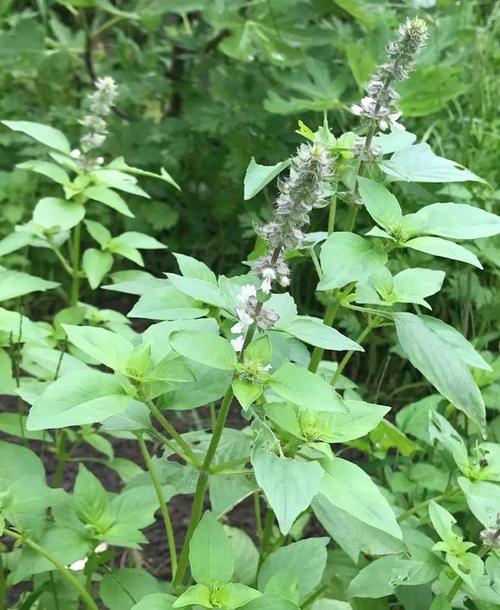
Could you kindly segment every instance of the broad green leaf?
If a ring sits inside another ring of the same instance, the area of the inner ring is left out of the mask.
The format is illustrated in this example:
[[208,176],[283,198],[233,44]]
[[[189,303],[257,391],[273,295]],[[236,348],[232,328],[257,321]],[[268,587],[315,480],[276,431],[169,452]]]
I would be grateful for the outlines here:
[[395,128],[388,133],[378,133],[373,139],[374,146],[379,146],[382,150],[383,154],[389,154],[410,146],[414,143],[417,137],[408,131]]
[[82,326],[75,326],[63,324],[64,329],[70,342],[91,358],[114,370],[120,369],[127,361],[133,350],[133,344],[127,339],[119,334],[100,327]]
[[470,342],[458,331],[438,318],[424,315],[420,317],[424,322],[426,326],[441,337],[459,353],[462,359],[468,366],[478,368],[487,371],[492,371],[492,368],[476,350]]
[[102,421],[125,410],[132,401],[132,397],[127,394],[118,380],[114,376],[89,369],[69,373],[51,384],[34,402],[28,417],[27,426],[28,430],[40,430],[90,424]]
[[205,406],[209,403],[221,399],[231,384],[233,376],[232,371],[213,368],[210,366],[206,366],[194,361],[188,361],[187,363],[195,376],[195,381],[188,383],[179,384],[176,389],[163,396],[160,400],[162,408],[177,410],[185,410]]
[[477,481],[473,482],[461,476],[458,481],[463,492],[470,510],[480,523],[486,528],[498,528],[498,516],[500,512],[500,485],[494,483],[483,481]]
[[21,445],[0,440],[0,462],[2,465],[0,472],[0,491],[5,492],[8,486],[18,480],[26,476],[30,476],[33,481],[45,481],[45,472],[43,464],[40,458],[31,450]]
[[271,594],[265,594],[260,597],[252,601],[245,605],[244,610],[300,610],[296,604],[277,595]]
[[260,592],[250,587],[240,583],[228,583],[218,590],[214,597],[214,602],[225,610],[235,610],[244,606],[249,602],[262,596]]
[[354,464],[336,457],[331,463],[325,464],[326,474],[322,482],[320,492],[313,502],[315,514],[328,532],[356,563],[360,551],[375,555],[395,553],[402,550],[402,533],[391,507],[378,488],[364,471]]
[[141,254],[138,249],[129,244],[121,235],[117,237],[113,237],[107,245],[106,249],[113,253],[118,254],[140,266],[144,266],[144,262]]
[[17,413],[0,413],[0,431],[10,436],[14,436],[20,438],[25,438],[29,440],[48,441],[52,440],[50,434],[45,431],[30,431],[26,430],[26,416],[24,416],[21,419]]
[[351,282],[367,279],[375,271],[386,263],[387,259],[386,253],[376,248],[372,242],[358,235],[347,232],[335,232],[322,245],[320,257],[322,270],[324,275],[318,285],[318,290],[329,290],[342,287]]
[[28,232],[21,231],[17,231],[8,235],[4,239],[0,240],[0,257],[4,256],[25,247],[30,244],[32,240],[32,235]]
[[260,165],[256,163],[253,156],[247,168],[244,180],[244,200],[246,201],[252,198],[285,169],[290,164],[290,160],[283,161],[271,166]]
[[200,606],[207,608],[212,608],[214,607],[211,602],[211,590],[208,586],[199,584],[188,587],[173,604],[173,608],[181,608],[187,606],[193,607],[193,605]]
[[321,582],[327,561],[327,549],[328,537],[306,539],[286,545],[269,555],[260,568],[258,578],[258,585],[260,590],[264,591],[270,580],[281,574],[289,580],[297,580],[299,588],[299,599],[302,600],[312,593]]
[[500,216],[495,215],[480,208],[469,205],[449,202],[451,203],[437,203],[421,208],[413,217],[421,228],[419,232],[449,239],[475,239],[493,236],[500,233]]
[[263,393],[263,389],[262,385],[258,384],[242,379],[235,378],[232,383],[232,388],[236,398],[244,410],[248,409]]
[[264,450],[257,450],[252,457],[252,463],[258,485],[264,492],[270,505],[276,516],[281,531],[284,535],[288,534],[295,520],[310,504],[313,498],[319,490],[324,473],[319,464],[315,462],[306,462],[277,456]]
[[398,302],[405,303],[417,303],[429,308],[429,304],[425,301],[425,297],[432,296],[440,290],[445,276],[445,272],[436,270],[417,268],[405,269],[394,276],[394,292]]
[[410,361],[444,397],[448,399],[457,409],[461,410],[483,430],[485,426],[485,408],[481,394],[469,370],[460,353],[429,326],[424,319],[409,313],[396,313],[395,318],[396,328],[398,339],[403,350]]
[[173,605],[176,599],[176,598],[170,595],[162,593],[154,593],[142,598],[140,602],[134,605],[130,610],[172,610],[174,606]]
[[483,268],[479,260],[474,254],[464,247],[460,245],[438,237],[426,236],[414,238],[404,242],[403,246],[420,252],[453,260],[456,260],[470,264],[480,269]]
[[235,560],[235,568],[232,580],[235,582],[240,582],[244,584],[250,585],[255,582],[259,563],[259,553],[251,537],[244,531],[238,528],[226,526],[225,530],[230,540],[233,549]]
[[2,123],[14,131],[18,131],[27,135],[39,142],[49,147],[64,153],[69,153],[71,149],[68,141],[65,135],[60,131],[50,126],[28,121],[10,121],[3,120]]
[[4,301],[35,292],[48,290],[59,286],[58,283],[49,281],[21,272],[10,270],[0,270],[0,301]]
[[87,229],[90,234],[99,244],[103,249],[107,247],[112,238],[112,236],[108,229],[98,222],[89,220],[85,220],[85,224]]
[[472,181],[485,182],[484,180],[458,163],[436,155],[428,144],[420,143],[395,152],[390,160],[379,163],[382,170],[391,177],[410,182],[425,182],[431,183]]
[[420,562],[402,558],[398,556],[389,556],[377,559],[361,570],[358,574],[351,582],[348,589],[348,595],[351,597],[368,598],[375,599],[388,596],[394,594],[396,587],[403,585],[415,585],[422,584],[432,579],[432,573],[425,569],[425,565]]
[[346,411],[341,398],[323,378],[303,368],[298,367],[290,363],[287,363],[275,372],[269,380],[269,386],[277,395],[286,400],[307,409],[318,411]]
[[151,236],[146,234],[134,231],[131,231],[120,234],[120,239],[130,246],[134,248],[141,249],[165,249],[166,246]]
[[49,334],[48,330],[42,326],[39,326],[28,318],[14,311],[10,311],[0,307],[0,331],[9,335],[9,342],[18,343],[23,343],[28,341],[32,341],[40,343],[44,343],[44,338]]
[[207,265],[195,258],[178,253],[173,253],[177,261],[181,274],[185,277],[207,281],[215,285],[217,284],[217,280],[216,276]]
[[445,541],[451,538],[456,538],[456,535],[453,530],[453,525],[456,524],[456,520],[454,516],[436,502],[433,500],[429,503],[428,510],[430,519],[434,528],[438,534],[441,540]]
[[[59,561],[65,565],[70,565],[74,562],[85,557],[89,551],[88,539],[79,532],[74,531],[68,528],[61,528],[54,525],[42,532],[36,534],[35,541],[50,553],[58,558]],[[47,559],[41,555],[36,551],[29,548],[24,548],[13,572],[10,577],[13,585],[21,581],[30,579],[34,575],[55,570],[55,566]]]
[[2,510],[11,515],[19,515],[23,513],[31,513],[35,511],[40,511],[58,504],[65,500],[65,495],[62,489],[52,489],[46,485],[45,481],[35,479],[29,474],[19,478],[11,483],[7,490],[7,495],[3,502]]
[[180,330],[172,333],[169,340],[174,350],[185,357],[205,365],[222,370],[233,370],[236,364],[236,353],[228,340],[209,332],[198,330]]
[[[151,575],[147,571],[133,568],[123,568],[106,573],[100,583],[99,592],[100,596],[106,607],[110,610],[133,610],[136,600],[142,600],[147,596],[164,592],[163,588],[159,582]],[[169,610],[169,599],[164,610]]]
[[41,174],[62,185],[68,185],[70,181],[69,177],[65,170],[60,167],[60,166],[50,162],[38,160],[31,160],[18,164],[16,167]]
[[182,293],[164,280],[165,285],[151,288],[142,296],[131,310],[128,315],[130,317],[169,321],[200,318],[205,316],[209,311],[202,306],[201,302],[194,299]]
[[94,248],[88,248],[84,253],[82,259],[82,268],[86,275],[92,289],[96,289],[101,283],[103,279],[111,269],[113,265],[113,257],[111,253],[106,251],[102,251]]
[[283,323],[278,322],[275,326],[276,330],[281,330],[295,337],[308,344],[331,350],[344,351],[365,351],[361,346],[333,328],[323,323],[320,319],[308,316],[299,316],[291,320]]
[[194,532],[190,544],[189,559],[193,578],[199,584],[203,584],[212,589],[227,583],[231,580],[234,570],[234,556],[232,547],[223,527],[215,518],[210,511],[206,511],[203,517]]
[[342,443],[362,437],[375,428],[383,418],[389,411],[390,407],[353,400],[347,400],[343,402],[348,409],[348,413],[339,412],[333,413],[319,413],[320,416],[327,416],[328,425],[325,425],[319,434],[318,439],[330,443]]
[[395,196],[383,185],[366,178],[358,177],[358,183],[359,191],[363,204],[372,218],[381,226],[389,231],[398,227],[402,219],[402,210]]
[[63,231],[67,231],[81,222],[85,215],[85,207],[81,204],[63,199],[54,197],[45,197],[40,200],[35,207],[33,213],[33,220],[39,225],[48,229],[56,227]]
[[453,610],[452,606],[445,594],[440,594],[434,599],[432,604],[428,610]]
[[222,292],[218,286],[209,281],[167,273],[167,277],[176,289],[190,297],[205,303],[221,308],[225,308],[226,302]]
[[114,191],[104,186],[90,186],[85,191],[85,195],[93,200],[104,204],[124,215],[130,217],[134,217],[134,215],[122,197]]

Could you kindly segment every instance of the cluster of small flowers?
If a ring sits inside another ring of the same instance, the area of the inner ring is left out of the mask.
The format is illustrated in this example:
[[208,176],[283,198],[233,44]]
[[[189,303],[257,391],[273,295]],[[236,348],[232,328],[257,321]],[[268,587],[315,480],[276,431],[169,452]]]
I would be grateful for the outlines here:
[[[355,104],[351,108],[352,113],[376,123],[381,130],[385,131],[389,126],[401,129],[405,127],[398,122],[401,116],[396,107],[400,95],[390,86],[390,82],[406,80],[413,69],[416,57],[428,40],[427,25],[424,19],[417,17],[407,21],[399,29],[396,39],[387,46],[386,51],[389,60],[380,66],[365,86],[366,95],[359,104]],[[378,154],[373,150],[361,152],[370,156]],[[355,150],[360,150],[360,145],[356,145]]]
[[88,96],[89,104],[89,113],[84,116],[80,123],[89,130],[80,138],[80,148],[72,151],[71,155],[77,162],[79,166],[83,171],[88,172],[92,171],[103,164],[104,160],[102,156],[94,157],[88,153],[93,150],[100,147],[105,141],[107,134],[107,125],[106,118],[110,113],[117,95],[117,86],[113,78],[109,77],[98,78],[95,84],[95,91]]
[[231,341],[234,348],[238,352],[242,350],[247,330],[251,326],[255,323],[260,330],[268,330],[273,327],[279,318],[278,314],[271,309],[263,307],[258,300],[256,287],[250,284],[246,284],[241,287],[240,292],[237,297],[240,304],[235,309],[239,321],[231,328],[231,332],[239,336]]
[[320,207],[327,203],[329,193],[327,181],[331,178],[333,166],[332,158],[327,149],[320,144],[304,145],[298,148],[296,156],[292,158],[289,176],[277,184],[280,192],[275,204],[274,216],[272,221],[256,229],[258,234],[268,242],[268,253],[256,261],[253,272],[262,279],[261,289],[266,293],[271,293],[272,282],[276,281],[283,287],[290,285],[290,270],[283,258],[283,254],[300,246],[304,238],[303,229],[310,223],[310,214],[313,207]]

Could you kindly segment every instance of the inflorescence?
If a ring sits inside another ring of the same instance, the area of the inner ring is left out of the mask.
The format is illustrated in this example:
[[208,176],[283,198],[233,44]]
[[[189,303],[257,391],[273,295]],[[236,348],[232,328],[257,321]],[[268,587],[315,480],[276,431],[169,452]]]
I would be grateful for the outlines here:
[[100,156],[96,157],[89,153],[94,150],[98,149],[104,142],[107,136],[107,123],[106,119],[111,112],[117,95],[117,86],[113,78],[108,76],[96,79],[94,92],[88,96],[89,112],[79,121],[87,130],[80,139],[80,147],[72,151],[71,155],[76,161],[81,169],[86,172],[92,171],[104,163],[104,159]]
[[[426,20],[417,17],[407,21],[399,29],[396,39],[387,45],[386,50],[388,61],[379,66],[365,86],[366,95],[359,104],[355,104],[351,108],[352,113],[369,121],[371,126],[369,133],[373,134],[377,128],[384,131],[390,127],[404,130],[404,126],[399,122],[401,115],[397,107],[399,95],[390,84],[395,81],[401,81],[406,80],[414,67],[416,58],[418,54],[426,44],[428,37]],[[378,147],[372,146],[371,137],[357,139],[353,152],[363,160],[367,161],[379,155],[381,151]]]

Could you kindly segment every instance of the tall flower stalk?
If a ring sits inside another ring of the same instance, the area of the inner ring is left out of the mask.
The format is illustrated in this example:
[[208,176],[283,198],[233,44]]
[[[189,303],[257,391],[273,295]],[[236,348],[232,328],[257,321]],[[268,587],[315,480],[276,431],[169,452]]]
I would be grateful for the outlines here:
[[[389,127],[404,130],[405,128],[400,121],[402,114],[398,108],[399,95],[392,86],[396,82],[406,80],[414,68],[417,56],[427,43],[428,37],[427,24],[424,19],[417,17],[409,19],[399,27],[396,37],[386,47],[387,61],[380,65],[365,85],[366,96],[358,103],[350,107],[353,114],[362,118],[365,124],[365,135],[356,140],[353,151],[358,160],[358,166],[354,177],[350,200],[351,208],[347,218],[345,230],[352,231],[358,211],[357,178],[364,175],[369,165],[381,154],[381,150],[372,142],[378,131],[386,131]],[[328,306],[324,316],[324,323],[329,326],[333,324],[339,307],[337,301],[333,300]],[[316,373],[324,352],[323,348],[316,347],[313,352],[308,369]],[[333,223],[329,228],[329,233],[333,231]]]

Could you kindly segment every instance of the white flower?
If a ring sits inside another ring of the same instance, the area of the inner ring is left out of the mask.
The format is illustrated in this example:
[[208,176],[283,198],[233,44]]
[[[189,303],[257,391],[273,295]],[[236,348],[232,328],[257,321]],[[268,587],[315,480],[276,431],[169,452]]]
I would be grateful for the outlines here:
[[236,338],[232,340],[231,339],[231,343],[236,352],[240,352],[243,348],[244,342],[244,337],[241,335]]
[[[87,557],[84,558],[76,561],[69,565],[68,569],[72,571],[83,571],[88,561]],[[101,543],[94,549],[94,553],[98,554],[106,551],[109,548],[107,543]]]
[[276,272],[273,268],[269,267],[265,268],[261,271],[261,275],[263,279],[261,286],[262,291],[268,295],[271,291],[272,285],[272,281],[276,279]]
[[81,152],[79,149],[75,149],[71,151],[70,156],[74,159],[78,159],[80,158],[82,153]]
[[237,299],[245,305],[250,297],[256,297],[257,293],[256,287],[251,284],[246,284],[241,286],[239,294],[237,295]]

